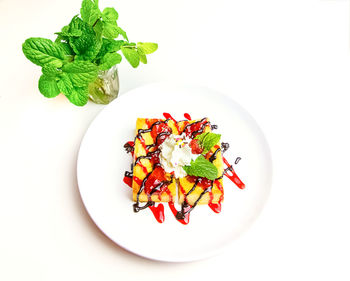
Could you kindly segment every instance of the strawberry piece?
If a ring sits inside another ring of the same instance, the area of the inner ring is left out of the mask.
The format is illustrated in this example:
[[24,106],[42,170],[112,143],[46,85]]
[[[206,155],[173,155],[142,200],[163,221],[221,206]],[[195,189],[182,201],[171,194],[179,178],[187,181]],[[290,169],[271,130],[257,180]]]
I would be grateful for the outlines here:
[[203,151],[203,149],[201,148],[197,139],[193,139],[190,143],[189,145],[191,148],[192,155],[193,154],[201,154]]
[[158,125],[153,126],[151,133],[151,135],[155,142],[156,139],[159,134],[164,132],[171,133],[172,130],[171,129],[168,125],[164,123],[159,123],[161,124],[156,124]]
[[149,176],[145,183],[145,189],[144,189],[146,194],[150,194],[150,193],[153,189],[164,181],[166,181],[165,172],[163,168],[159,167],[156,167]]

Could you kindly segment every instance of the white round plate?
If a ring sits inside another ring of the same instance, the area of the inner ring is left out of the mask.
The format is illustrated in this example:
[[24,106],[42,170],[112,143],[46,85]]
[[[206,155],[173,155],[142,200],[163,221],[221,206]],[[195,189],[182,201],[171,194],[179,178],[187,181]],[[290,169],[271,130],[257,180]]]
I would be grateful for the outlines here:
[[[269,148],[261,130],[251,116],[229,97],[208,89],[194,86],[175,86],[167,84],[153,84],[132,90],[116,99],[101,112],[91,124],[84,137],[81,145],[77,164],[78,182],[81,196],[87,210],[94,222],[109,238],[122,247],[138,255],[155,260],[178,262],[198,260],[218,253],[250,226],[261,210],[269,194],[272,170]],[[193,119],[209,118],[212,124],[218,124],[217,132],[222,134],[221,141],[230,143],[230,148],[225,154],[226,159],[233,164],[238,156],[242,158],[238,165],[234,165],[235,171],[247,187],[242,191],[228,179],[224,179],[225,196],[221,213],[216,214],[207,206],[197,206],[191,213],[189,225],[183,225],[177,221],[165,203],[165,221],[161,224],[156,221],[149,208],[138,213],[133,213],[132,189],[123,183],[124,172],[130,169],[132,159],[130,154],[126,153],[123,146],[126,142],[134,139],[135,124],[138,117],[151,118],[163,118],[163,112],[169,112],[176,120],[184,120],[183,113],[189,113]]]

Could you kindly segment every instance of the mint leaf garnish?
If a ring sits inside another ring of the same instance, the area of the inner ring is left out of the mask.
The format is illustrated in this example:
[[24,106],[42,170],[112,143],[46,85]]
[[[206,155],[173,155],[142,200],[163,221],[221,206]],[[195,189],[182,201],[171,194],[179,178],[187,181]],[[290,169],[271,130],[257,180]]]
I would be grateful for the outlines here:
[[61,67],[63,63],[61,62],[64,58],[64,53],[62,49],[55,43],[48,39],[40,38],[29,38],[23,43],[22,48],[24,55],[32,62],[37,65],[42,66],[49,63],[57,67]]
[[202,145],[204,138],[210,133],[208,132],[204,133],[201,134],[196,136],[195,139],[197,139],[199,141],[200,145]]
[[40,91],[45,97],[50,98],[56,97],[60,92],[55,78],[42,74],[39,80],[38,86]]
[[183,168],[188,175],[207,178],[210,180],[214,180],[216,179],[218,175],[218,171],[214,164],[209,161],[202,155],[198,156],[194,162],[192,159],[190,166],[184,166]]
[[200,146],[203,148],[203,152],[202,153],[204,154],[210,151],[213,146],[215,146],[220,140],[221,136],[222,135],[213,133],[209,132],[211,133],[204,133],[195,137],[199,142]]

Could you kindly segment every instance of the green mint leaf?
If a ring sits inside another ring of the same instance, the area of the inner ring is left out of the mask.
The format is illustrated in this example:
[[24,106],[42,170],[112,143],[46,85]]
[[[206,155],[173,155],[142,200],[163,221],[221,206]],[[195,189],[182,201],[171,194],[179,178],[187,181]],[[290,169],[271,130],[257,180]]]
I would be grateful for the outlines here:
[[81,16],[83,20],[84,21],[90,25],[94,25],[96,22],[101,16],[101,12],[99,8],[98,7],[98,1],[88,0],[83,0],[82,5],[80,11]]
[[107,22],[103,21],[103,30],[102,35],[109,39],[113,39],[118,37],[119,33],[118,26],[117,27],[116,23]]
[[67,95],[66,96],[70,102],[77,106],[81,106],[85,105],[88,101],[89,94],[88,92],[88,88],[86,87],[77,87],[79,88],[75,88]]
[[38,85],[39,89],[39,90],[45,97],[50,98],[56,97],[60,92],[55,78],[43,74],[39,79]]
[[196,136],[195,139],[198,139],[201,147],[203,148],[203,152],[204,154],[210,151],[212,147],[219,143],[221,136],[220,134],[211,133],[210,131],[210,133],[206,133],[199,135]]
[[107,53],[100,61],[99,69],[102,70],[107,70],[111,68],[113,66],[120,63],[122,59],[122,57],[120,54],[116,53]]
[[67,96],[68,95],[73,91],[74,87],[71,80],[70,79],[68,75],[69,74],[63,73],[60,79],[57,83],[59,89],[63,94]]
[[51,64],[45,64],[42,69],[42,73],[47,77],[54,78],[58,77],[62,74],[62,70],[58,69],[58,68]]
[[131,66],[135,68],[139,65],[140,59],[140,58],[139,54],[135,48],[131,48],[126,46],[122,46],[121,49],[124,56],[131,65]]
[[109,39],[113,39],[118,37],[120,34],[127,42],[128,40],[128,38],[126,33],[121,27],[117,26],[117,24],[116,23],[103,21],[103,30],[102,35],[105,37]]
[[78,37],[82,35],[82,31],[76,26],[70,25],[68,25],[63,27],[60,34],[58,35],[62,35],[69,38],[70,37]]
[[75,55],[74,51],[73,50],[68,43],[60,42],[56,44],[61,48],[65,55],[71,56]]
[[48,39],[40,38],[29,38],[23,43],[22,48],[24,55],[32,62],[40,66],[44,66],[45,64],[49,63],[57,67],[62,67],[62,61],[64,58],[64,53],[62,49],[55,43]]
[[205,156],[199,155],[201,156],[197,157],[195,161],[192,160],[190,166],[184,166],[183,168],[188,175],[207,178],[210,180],[214,180],[216,179],[218,175],[218,171],[214,164],[203,157]]
[[116,52],[120,50],[122,45],[124,44],[124,41],[122,40],[118,40],[103,38],[102,41],[102,45],[100,50],[96,57],[96,59],[101,59],[105,54],[113,52]]
[[79,55],[82,60],[91,60],[95,58],[99,51],[103,42],[97,38],[96,34],[92,27],[88,24],[84,22],[78,17],[74,17],[71,22],[70,25],[72,28],[81,30],[83,34],[79,37],[70,37],[69,42],[70,45],[76,54]]
[[140,57],[140,61],[145,64],[147,64],[147,58],[145,54],[142,50],[143,49],[137,48],[137,51]]
[[113,8],[105,8],[102,13],[102,17],[103,21],[110,22],[111,22],[115,23],[117,20],[118,19],[118,15],[117,11]]
[[113,8],[105,8],[103,11],[102,15],[103,29],[103,36],[104,36],[109,39],[112,39],[117,38],[121,33],[124,37],[124,33],[126,37],[126,33],[119,27],[118,26],[116,22],[118,18],[118,14],[116,10]]
[[127,41],[129,41],[126,33],[122,28],[118,26],[117,29],[118,33],[121,35],[122,35],[123,38]]
[[123,44],[126,46],[124,47],[128,47],[131,48],[129,47],[136,48],[136,44],[137,43],[130,42]]
[[138,42],[137,45],[137,47],[141,49],[145,54],[150,54],[154,52],[158,49],[158,44],[156,43],[149,43],[151,42],[146,43]]
[[57,83],[59,90],[67,97],[70,102],[78,106],[82,106],[86,104],[88,100],[88,90],[87,86],[85,87],[74,87],[74,86],[68,74],[67,73],[63,73],[60,80]]
[[210,132],[205,132],[207,133],[203,133],[201,134],[196,136],[196,137],[194,138],[198,140],[200,144],[202,144],[204,139],[209,133]]
[[56,43],[60,43],[63,42],[67,43],[69,39],[70,38],[62,34],[64,33],[61,32],[56,32],[55,35],[56,33],[57,37],[54,42]]
[[97,77],[98,71],[98,67],[94,64],[90,62],[86,61],[75,61],[64,65],[62,69],[68,76],[75,88],[76,87],[83,87],[88,85],[88,83],[96,79]]
[[101,40],[103,32],[103,22],[101,20],[97,20],[97,21],[93,27],[94,32],[95,31],[97,39],[100,40]]

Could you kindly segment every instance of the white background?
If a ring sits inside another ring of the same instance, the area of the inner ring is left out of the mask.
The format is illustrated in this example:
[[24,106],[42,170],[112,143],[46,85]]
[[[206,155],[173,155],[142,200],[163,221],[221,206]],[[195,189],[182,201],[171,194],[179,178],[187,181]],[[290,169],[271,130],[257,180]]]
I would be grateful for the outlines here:
[[54,38],[53,33],[69,22],[71,17],[79,11],[80,0],[46,1],[42,0],[20,1],[0,0],[1,69],[0,112],[0,280],[170,280],[189,279],[212,280],[216,278],[231,280],[350,280],[350,128],[350,101],[349,2],[340,0],[285,0],[215,1],[101,0],[100,6],[115,6],[120,15],[119,23],[127,32],[132,41],[154,41],[159,43],[159,50],[149,57],[149,64],[134,70],[124,62],[120,67],[121,93],[150,82],[168,80],[189,82],[210,87],[227,93],[251,113],[265,133],[271,147],[274,169],[272,193],[262,214],[250,229],[220,256],[198,262],[173,264],[150,261],[130,254],[114,244],[99,231],[87,214],[79,196],[76,179],[76,159],[81,139],[89,124],[103,107],[91,103],[82,108],[73,107],[64,97],[48,99],[41,96],[37,88],[40,69],[26,60],[20,46],[27,37],[36,36]]

